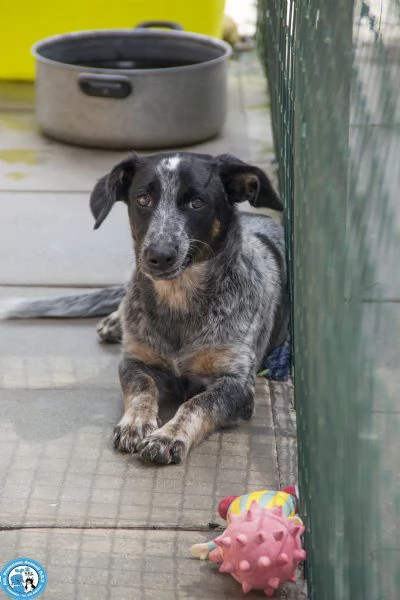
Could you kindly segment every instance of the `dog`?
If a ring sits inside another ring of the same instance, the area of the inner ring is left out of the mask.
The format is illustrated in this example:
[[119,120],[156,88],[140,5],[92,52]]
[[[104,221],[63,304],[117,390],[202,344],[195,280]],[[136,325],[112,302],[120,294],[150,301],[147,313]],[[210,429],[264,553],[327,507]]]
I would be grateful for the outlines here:
[[[256,374],[264,356],[286,340],[288,331],[288,305],[283,227],[269,217],[237,211],[237,204],[246,200],[253,206],[283,211],[282,204],[264,172],[230,155],[215,156],[185,152],[165,153],[144,156],[130,155],[98,181],[91,195],[90,205],[97,229],[107,217],[115,203],[121,201],[126,204],[136,257],[136,267],[128,286],[109,289],[76,298],[30,302],[9,312],[9,316],[77,316],[101,314],[105,301],[108,309],[120,306],[99,324],[98,331],[103,341],[122,342],[122,356],[119,372],[124,404],[124,414],[114,430],[114,447],[119,451],[138,454],[141,460],[159,464],[181,463],[193,447],[214,431],[250,419],[253,414]],[[162,425],[158,417],[159,402],[172,398],[181,404],[171,420]]]

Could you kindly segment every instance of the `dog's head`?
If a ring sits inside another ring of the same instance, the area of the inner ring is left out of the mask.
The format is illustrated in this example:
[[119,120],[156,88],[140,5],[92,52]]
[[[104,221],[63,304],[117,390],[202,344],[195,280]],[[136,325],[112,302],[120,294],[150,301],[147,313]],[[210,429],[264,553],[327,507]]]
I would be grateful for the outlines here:
[[95,229],[100,226],[116,201],[123,201],[127,204],[132,234],[135,241],[139,264],[144,273],[154,279],[175,279],[190,264],[209,259],[217,252],[225,237],[236,211],[235,204],[246,200],[256,207],[265,207],[282,211],[282,205],[266,175],[257,167],[251,166],[230,155],[213,156],[182,152],[157,154],[144,157],[133,156],[116,165],[109,174],[100,179],[92,192],[90,203],[95,222]]

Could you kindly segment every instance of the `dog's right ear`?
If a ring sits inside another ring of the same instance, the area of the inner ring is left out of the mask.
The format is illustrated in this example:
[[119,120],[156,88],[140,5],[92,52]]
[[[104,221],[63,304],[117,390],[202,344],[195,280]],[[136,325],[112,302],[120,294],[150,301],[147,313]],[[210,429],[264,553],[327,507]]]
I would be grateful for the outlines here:
[[133,155],[115,166],[110,173],[102,177],[95,186],[91,194],[90,201],[90,206],[95,222],[94,229],[97,229],[102,223],[110,212],[113,205],[116,201],[126,201],[128,192],[134,176],[138,159],[137,155]]

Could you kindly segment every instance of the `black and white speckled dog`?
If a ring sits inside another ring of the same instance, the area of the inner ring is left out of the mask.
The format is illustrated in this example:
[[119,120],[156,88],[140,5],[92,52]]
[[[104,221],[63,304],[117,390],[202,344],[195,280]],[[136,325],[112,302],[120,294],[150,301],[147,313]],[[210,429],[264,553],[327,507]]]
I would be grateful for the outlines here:
[[[181,462],[193,446],[214,430],[253,416],[255,375],[264,355],[286,340],[288,319],[283,231],[280,225],[268,217],[238,212],[235,204],[247,200],[254,206],[282,210],[282,206],[265,174],[258,167],[250,166],[229,155],[213,156],[180,152],[128,158],[116,166],[97,183],[91,197],[91,209],[96,221],[95,228],[100,226],[116,201],[124,201],[127,206],[136,255],[136,268],[119,309],[100,323],[98,330],[101,337],[108,341],[118,341],[122,336],[123,356],[119,370],[124,399],[125,412],[114,432],[114,445],[118,450],[139,454],[142,460],[165,464]],[[124,295],[121,288],[100,291],[86,297],[87,314],[101,313],[106,298],[110,307]],[[158,404],[161,397],[172,395],[182,401],[174,417],[162,426],[158,417]],[[49,299],[46,310],[16,311],[13,316],[67,316],[60,305]],[[70,314],[80,314],[76,297],[69,300]]]

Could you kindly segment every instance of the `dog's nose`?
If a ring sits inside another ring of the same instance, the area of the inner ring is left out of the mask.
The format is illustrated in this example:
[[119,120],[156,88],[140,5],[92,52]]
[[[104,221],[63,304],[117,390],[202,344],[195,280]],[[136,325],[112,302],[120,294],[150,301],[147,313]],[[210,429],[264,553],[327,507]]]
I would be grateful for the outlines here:
[[151,268],[156,269],[162,271],[166,271],[172,267],[177,257],[177,249],[173,246],[162,246],[150,245],[145,252],[145,257],[146,261]]

